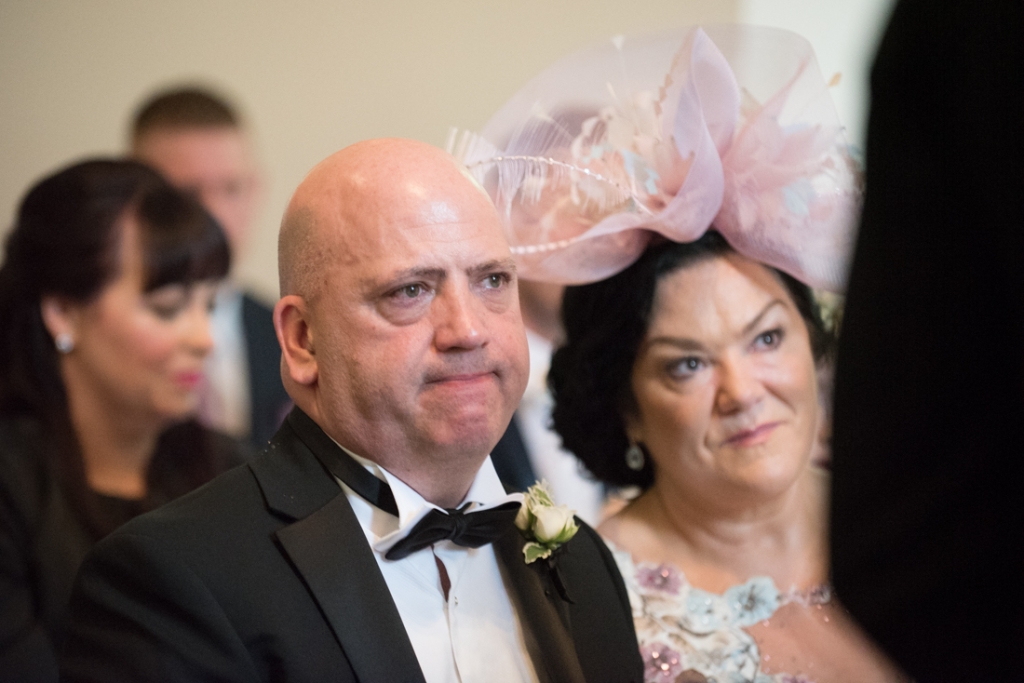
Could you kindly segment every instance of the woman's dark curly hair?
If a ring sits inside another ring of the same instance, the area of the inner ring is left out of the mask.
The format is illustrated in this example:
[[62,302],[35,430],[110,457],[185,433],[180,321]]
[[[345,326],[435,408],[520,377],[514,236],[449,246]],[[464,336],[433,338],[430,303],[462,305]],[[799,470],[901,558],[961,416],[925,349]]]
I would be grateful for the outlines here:
[[[553,354],[548,381],[555,403],[552,415],[554,428],[561,436],[564,447],[575,454],[597,479],[610,485],[649,487],[653,482],[654,473],[650,458],[646,458],[643,469],[636,471],[627,467],[624,456],[629,445],[624,418],[637,410],[631,382],[635,359],[648,328],[657,285],[665,276],[700,262],[733,252],[732,248],[718,232],[710,231],[692,243],[660,242],[648,248],[634,264],[611,278],[587,285],[568,287],[563,298],[562,317],[567,341]],[[835,341],[824,327],[818,308],[809,288],[785,273],[772,269],[789,292],[807,327],[815,360],[820,360],[830,353]]]

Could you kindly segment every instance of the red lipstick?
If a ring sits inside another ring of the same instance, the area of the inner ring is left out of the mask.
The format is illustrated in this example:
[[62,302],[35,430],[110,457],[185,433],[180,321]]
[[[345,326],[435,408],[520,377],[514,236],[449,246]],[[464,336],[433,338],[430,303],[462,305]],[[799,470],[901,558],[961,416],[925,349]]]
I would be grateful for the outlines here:
[[196,389],[204,380],[204,373],[201,371],[184,371],[173,374],[173,381],[179,386],[186,389]]

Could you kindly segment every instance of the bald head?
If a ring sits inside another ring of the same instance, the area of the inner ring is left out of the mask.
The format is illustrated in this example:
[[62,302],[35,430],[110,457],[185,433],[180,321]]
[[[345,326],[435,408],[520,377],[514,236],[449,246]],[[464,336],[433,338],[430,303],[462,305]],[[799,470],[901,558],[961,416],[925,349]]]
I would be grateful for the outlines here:
[[458,212],[458,205],[475,204],[487,212],[491,202],[486,193],[453,157],[435,147],[418,141],[388,138],[364,141],[350,146],[332,155],[313,168],[297,189],[285,213],[279,236],[279,276],[282,295],[293,294],[314,300],[322,289],[324,272],[331,266],[342,266],[357,255],[352,253],[353,241],[363,237],[381,223],[414,224],[420,221],[445,221]]
[[488,453],[507,426],[525,386],[528,373],[527,343],[519,307],[515,266],[497,212],[487,196],[450,156],[431,146],[412,141],[389,139],[359,143],[335,154],[314,168],[297,190],[287,210],[281,230],[279,256],[282,296],[275,309],[275,323],[283,354],[285,385],[295,402],[339,444],[374,461],[438,505],[452,507],[462,499]]

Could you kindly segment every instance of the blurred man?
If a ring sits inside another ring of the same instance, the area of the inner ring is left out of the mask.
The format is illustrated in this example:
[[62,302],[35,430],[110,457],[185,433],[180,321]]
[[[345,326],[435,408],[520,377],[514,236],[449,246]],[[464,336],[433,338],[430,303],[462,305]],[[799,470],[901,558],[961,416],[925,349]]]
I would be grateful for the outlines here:
[[[235,110],[220,97],[199,88],[184,88],[160,92],[138,108],[131,129],[131,153],[163,173],[174,184],[194,193],[225,229],[236,261],[248,242],[260,194],[260,177],[247,132]],[[207,383],[199,418],[209,426],[250,441],[257,449],[265,445],[280,423],[290,403],[279,377],[280,350],[273,329],[271,309],[230,283],[219,291],[210,329],[216,345],[206,364]]]

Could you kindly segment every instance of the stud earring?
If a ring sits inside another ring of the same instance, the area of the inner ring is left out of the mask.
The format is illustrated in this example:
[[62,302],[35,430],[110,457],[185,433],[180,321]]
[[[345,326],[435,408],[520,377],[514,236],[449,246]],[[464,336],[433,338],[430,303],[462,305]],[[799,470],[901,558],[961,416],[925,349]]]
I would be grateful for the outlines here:
[[75,344],[72,335],[65,332],[57,335],[55,339],[55,348],[62,354],[69,354],[74,348]]
[[643,469],[645,460],[643,449],[636,443],[630,440],[630,445],[625,454],[625,460],[628,468],[635,471],[639,471]]

